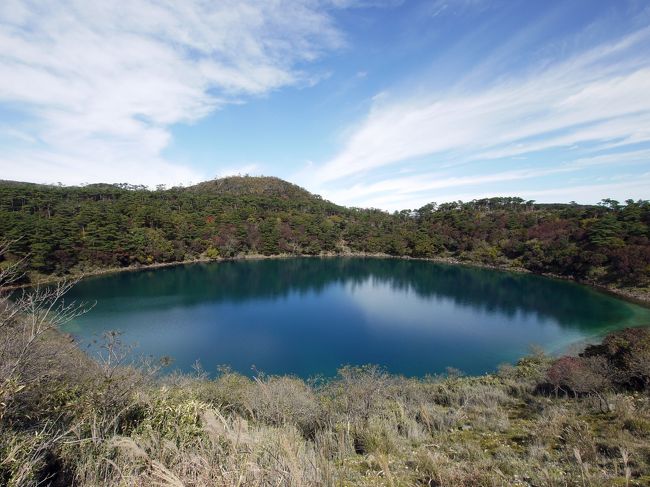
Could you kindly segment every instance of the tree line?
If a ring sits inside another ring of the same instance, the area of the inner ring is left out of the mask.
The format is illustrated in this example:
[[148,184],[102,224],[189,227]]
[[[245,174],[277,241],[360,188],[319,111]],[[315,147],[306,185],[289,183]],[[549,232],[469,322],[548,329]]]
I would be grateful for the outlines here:
[[514,197],[487,198],[468,202],[430,203],[420,208],[390,213],[375,209],[345,208],[279,179],[263,177],[230,177],[202,183],[191,187],[149,190],[142,186],[97,184],[78,187],[40,185],[0,181],[0,239],[15,241],[1,266],[29,256],[27,279],[50,275],[77,274],[103,268],[174,262],[202,258],[227,258],[252,254],[275,255],[281,254],[300,255],[375,253],[418,258],[446,258],[501,267],[518,267],[541,273],[550,273],[606,284],[641,286],[650,284],[650,202],[644,200],[619,202],[607,198],[597,205],[561,204],[540,204]]

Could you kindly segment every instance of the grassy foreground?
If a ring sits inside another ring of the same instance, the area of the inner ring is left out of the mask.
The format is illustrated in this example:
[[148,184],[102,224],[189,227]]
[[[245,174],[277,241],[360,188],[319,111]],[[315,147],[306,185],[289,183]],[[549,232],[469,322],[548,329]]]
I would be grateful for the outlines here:
[[[0,388],[0,485],[228,486],[328,485],[402,486],[551,486],[650,485],[650,332],[646,329],[630,329],[608,337],[602,345],[589,347],[581,356],[553,360],[538,354],[523,359],[515,366],[504,366],[494,375],[463,377],[452,371],[444,377],[412,379],[391,375],[376,367],[342,368],[335,380],[306,382],[294,377],[259,376],[253,379],[225,370],[212,380],[200,371],[193,375],[157,375],[158,365],[149,363],[137,368],[122,365],[126,351],[115,334],[107,335],[102,360],[92,360],[67,337],[51,329],[34,339],[20,373]],[[24,329],[24,320],[3,329],[3,339]],[[11,362],[11,354],[5,351],[0,368]]]

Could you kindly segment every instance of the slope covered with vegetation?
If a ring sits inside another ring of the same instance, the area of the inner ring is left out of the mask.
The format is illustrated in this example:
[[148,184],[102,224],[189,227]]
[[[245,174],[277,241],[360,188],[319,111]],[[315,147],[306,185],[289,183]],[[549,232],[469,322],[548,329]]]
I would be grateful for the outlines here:
[[537,204],[517,198],[494,198],[461,203],[430,204],[416,210],[406,210],[391,214],[375,209],[347,208],[334,204],[282,180],[264,177],[230,177],[183,188],[148,190],[141,186],[95,184],[82,187],[59,187],[0,181],[0,239],[17,241],[9,260],[30,256],[31,279],[37,279],[45,275],[79,274],[100,269],[182,261],[203,258],[226,258],[253,254],[272,255],[301,255],[373,253],[422,258],[448,258],[489,265],[523,268],[534,272],[551,273],[602,284],[644,287],[650,282],[650,202],[628,200],[623,204],[610,200],[594,206]]
[[[451,370],[446,376],[412,379],[390,375],[376,367],[342,368],[334,380],[308,382],[289,376],[258,376],[252,379],[226,370],[211,380],[198,369],[194,375],[156,376],[162,364],[147,362],[139,367],[123,365],[127,353],[116,334],[107,334],[99,360],[93,361],[46,322],[27,314],[9,316],[16,306],[2,300],[4,313],[0,317],[0,343],[12,343],[0,352],[0,484],[12,486],[207,486],[447,486],[642,486],[650,484],[650,330],[631,329],[607,337],[602,345],[589,347],[580,357],[548,358],[538,354],[486,376],[466,378]],[[59,293],[47,296],[36,295],[36,317],[49,307],[61,321],[77,310],[49,306]]]

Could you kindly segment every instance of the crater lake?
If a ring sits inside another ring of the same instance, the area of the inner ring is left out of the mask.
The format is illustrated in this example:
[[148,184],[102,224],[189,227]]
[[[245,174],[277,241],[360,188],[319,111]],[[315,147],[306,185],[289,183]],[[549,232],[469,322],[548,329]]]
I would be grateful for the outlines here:
[[193,264],[91,277],[80,281],[65,299],[97,303],[93,309],[64,328],[95,354],[104,331],[121,331],[121,341],[135,346],[133,356],[172,357],[173,369],[189,372],[197,360],[207,372],[214,373],[221,364],[251,376],[254,370],[270,374],[294,374],[302,377],[334,375],[341,365],[377,364],[394,373],[415,376],[440,373],[450,366],[472,375],[492,371],[505,362],[513,362],[530,352],[533,345],[552,353],[586,340],[590,341],[613,329],[650,324],[650,310],[578,284],[534,275],[414,260],[340,257],[227,261]]

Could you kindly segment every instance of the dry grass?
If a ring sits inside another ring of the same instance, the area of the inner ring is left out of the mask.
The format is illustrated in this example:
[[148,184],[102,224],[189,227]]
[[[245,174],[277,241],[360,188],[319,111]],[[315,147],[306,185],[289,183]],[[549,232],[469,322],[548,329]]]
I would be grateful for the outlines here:
[[[12,423],[3,422],[1,475],[7,485],[36,485],[181,486],[333,486],[344,485],[381,486],[499,486],[503,485],[558,486],[647,485],[650,469],[650,400],[646,393],[609,393],[606,398],[612,411],[604,413],[592,397],[559,397],[534,394],[534,387],[512,384],[530,372],[530,359],[502,376],[435,378],[416,380],[389,375],[374,367],[343,369],[336,379],[316,387],[293,377],[264,377],[252,379],[227,371],[212,381],[202,376],[173,376],[156,381],[137,370],[120,368],[110,376],[123,386],[101,386],[106,374],[81,374],[59,382],[40,394],[59,397],[45,414],[30,410],[29,422],[14,411]],[[119,399],[102,397],[118,390],[122,393]]]

